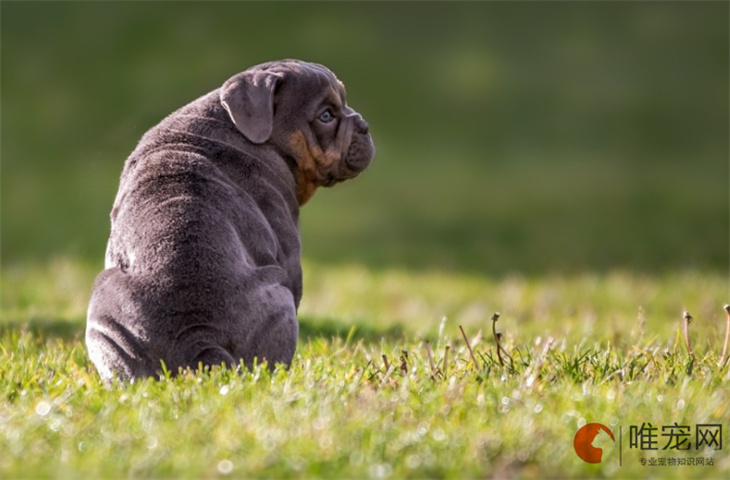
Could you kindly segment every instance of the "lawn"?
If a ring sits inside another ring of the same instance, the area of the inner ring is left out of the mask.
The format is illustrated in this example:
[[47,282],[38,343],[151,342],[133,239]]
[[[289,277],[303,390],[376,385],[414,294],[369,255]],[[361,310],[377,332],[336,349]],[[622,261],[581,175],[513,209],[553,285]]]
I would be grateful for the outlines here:
[[[305,262],[306,293],[301,308],[301,341],[291,369],[198,372],[123,386],[103,387],[86,355],[83,343],[85,308],[94,269],[80,261],[58,260],[47,266],[15,268],[3,271],[0,383],[0,470],[3,478],[253,478],[449,478],[516,477],[726,478],[730,470],[727,433],[730,410],[730,367],[718,364],[724,334],[727,279],[721,275],[688,272],[653,277],[625,272],[538,278],[513,276],[497,279],[437,272],[412,273],[395,269],[376,272],[356,265],[334,267]],[[659,431],[657,452],[629,448],[629,428],[647,422],[657,427],[678,423],[695,429],[696,424],[723,424],[723,449],[661,450],[669,441]],[[579,459],[573,449],[573,436],[584,423],[601,422],[613,431],[617,441],[604,443],[603,462],[594,466]],[[643,466],[651,458],[712,460],[713,466]],[[685,307],[696,318],[689,328],[696,359],[691,359],[679,331]],[[495,311],[501,312],[497,325],[507,355],[500,365],[490,319]],[[473,360],[458,326],[463,327],[475,355]]]
[[[4,478],[723,478],[730,478],[730,365],[720,360],[727,322],[723,306],[730,301],[729,85],[728,2],[201,2],[2,2],[0,19],[2,118],[0,194],[0,477]],[[290,369],[192,372],[126,385],[103,386],[87,357],[82,337],[91,284],[102,267],[111,209],[123,161],[146,130],[177,108],[220,85],[233,74],[262,61],[292,57],[327,64],[347,86],[348,102],[368,120],[378,152],[372,165],[361,177],[319,192],[300,212],[304,279],[298,350]],[[586,464],[572,448],[579,427],[598,422],[611,430],[594,441],[604,451],[601,464]],[[694,357],[689,354],[681,329],[685,310],[695,319],[689,326]],[[722,450],[711,443],[706,425],[722,425]],[[493,328],[502,333],[499,354]]]

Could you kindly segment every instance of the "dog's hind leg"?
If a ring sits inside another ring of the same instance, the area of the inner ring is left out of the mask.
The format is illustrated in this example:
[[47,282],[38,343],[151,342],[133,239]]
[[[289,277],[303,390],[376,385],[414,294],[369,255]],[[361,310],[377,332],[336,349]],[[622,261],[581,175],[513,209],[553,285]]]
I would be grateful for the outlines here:
[[87,315],[86,342],[89,355],[100,375],[106,382],[116,377],[122,380],[128,380],[133,378],[154,376],[160,365],[155,365],[149,358],[141,344],[143,335],[127,327],[136,323],[134,318],[139,312],[134,303],[135,291],[132,277],[117,268],[111,268],[100,272],[94,285]]
[[191,362],[190,368],[196,369],[202,366],[203,368],[224,365],[230,369],[236,369],[237,363],[232,355],[228,351],[221,347],[217,346],[211,346],[203,349]]
[[295,354],[299,330],[294,299],[290,291],[280,285],[270,285],[260,289],[258,301],[259,308],[258,315],[259,320],[249,333],[247,346],[241,353],[246,365],[252,364],[254,357],[260,362],[266,360],[270,369],[274,369],[275,365],[280,363],[289,366]]

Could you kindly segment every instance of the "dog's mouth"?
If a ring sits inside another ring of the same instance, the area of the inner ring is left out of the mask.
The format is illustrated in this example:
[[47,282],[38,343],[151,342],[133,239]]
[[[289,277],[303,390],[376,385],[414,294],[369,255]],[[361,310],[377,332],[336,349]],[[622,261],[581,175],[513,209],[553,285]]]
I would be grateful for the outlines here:
[[347,169],[351,172],[352,176],[356,175],[365,170],[370,164],[373,158],[369,156],[359,156],[361,157],[347,158],[345,162]]
[[340,181],[344,180],[343,178],[339,178],[332,173],[329,173],[322,182],[322,186],[326,187],[330,187],[339,182]]
[[326,187],[330,187],[338,183],[351,179],[355,177],[360,173],[361,173],[362,169],[358,168],[354,168],[347,163],[348,162],[343,162],[343,168],[340,169],[340,171],[327,173],[324,177],[320,182],[321,186]]
[[373,143],[369,134],[355,135],[347,150],[344,163],[346,168],[353,177],[365,170],[369,166],[373,159],[375,151]]

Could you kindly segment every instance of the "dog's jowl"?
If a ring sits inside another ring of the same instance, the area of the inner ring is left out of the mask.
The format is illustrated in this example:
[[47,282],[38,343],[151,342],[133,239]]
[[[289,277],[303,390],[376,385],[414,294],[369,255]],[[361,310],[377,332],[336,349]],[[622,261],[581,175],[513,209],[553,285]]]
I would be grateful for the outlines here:
[[302,293],[298,208],[308,200],[319,186],[329,186],[360,174],[370,163],[375,152],[366,121],[346,104],[344,86],[325,66],[287,59],[255,66],[228,79],[221,87],[174,112],[145,134],[125,163],[111,214],[111,232],[106,251],[105,268],[95,281],[88,311],[86,341],[91,359],[104,379],[154,376],[161,371],[162,361],[171,373],[186,367],[251,364],[255,358],[271,365],[291,363],[298,337],[297,309]]

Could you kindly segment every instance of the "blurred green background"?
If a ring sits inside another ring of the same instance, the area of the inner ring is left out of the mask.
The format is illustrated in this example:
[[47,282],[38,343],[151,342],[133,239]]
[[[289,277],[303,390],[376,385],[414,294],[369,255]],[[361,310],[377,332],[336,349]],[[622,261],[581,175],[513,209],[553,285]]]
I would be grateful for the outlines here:
[[232,74],[266,60],[293,57],[327,64],[347,85],[349,102],[369,121],[378,152],[371,169],[354,181],[318,193],[301,213],[304,257],[322,263],[358,263],[373,268],[449,269],[494,276],[516,271],[529,274],[622,268],[653,273],[689,268],[727,272],[729,258],[728,117],[728,2],[309,3],[165,2],[4,2],[1,9],[2,171],[1,181],[2,259],[5,265],[69,256],[102,265],[110,212],[123,162],[142,134],[168,113],[223,83]]

